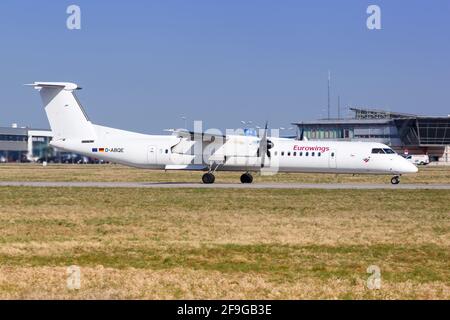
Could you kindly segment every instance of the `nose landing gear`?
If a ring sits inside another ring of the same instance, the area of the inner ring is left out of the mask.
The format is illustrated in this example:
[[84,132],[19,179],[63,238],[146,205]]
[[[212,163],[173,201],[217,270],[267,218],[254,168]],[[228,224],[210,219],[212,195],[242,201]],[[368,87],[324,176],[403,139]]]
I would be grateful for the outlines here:
[[253,176],[249,173],[248,172],[243,174],[242,174],[240,178],[241,183],[245,184],[249,184],[253,182]]
[[391,183],[391,184],[396,185],[400,183],[400,177],[398,176],[394,176],[393,178],[392,176]]

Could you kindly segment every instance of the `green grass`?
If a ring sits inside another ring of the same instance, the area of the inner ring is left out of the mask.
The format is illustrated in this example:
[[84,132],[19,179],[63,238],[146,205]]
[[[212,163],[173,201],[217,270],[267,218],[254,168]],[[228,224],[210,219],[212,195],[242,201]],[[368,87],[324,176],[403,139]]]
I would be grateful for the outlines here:
[[136,247],[119,249],[115,248],[106,248],[101,251],[84,251],[80,248],[54,256],[16,256],[12,257],[5,255],[0,256],[0,261],[4,261],[4,266],[25,266],[32,267],[77,265],[81,267],[94,267],[98,265],[111,268],[124,269],[131,267],[141,269],[164,270],[175,268],[183,268],[196,270],[215,271],[223,273],[260,273],[270,277],[274,281],[291,281],[300,280],[304,277],[311,277],[326,280],[337,277],[343,279],[351,279],[355,277],[366,278],[366,268],[372,264],[380,264],[380,268],[384,269],[383,276],[386,281],[401,282],[412,280],[421,283],[425,283],[437,281],[450,284],[450,253],[445,249],[435,245],[411,246],[378,245],[372,246],[341,246],[337,247],[320,245],[300,246],[273,245],[224,245],[202,246],[198,248],[190,248],[172,247],[161,250]]
[[[130,189],[0,187],[0,297],[7,298],[283,298],[450,298],[450,190],[225,190],[199,189]],[[76,295],[64,289],[65,267],[76,264],[84,271],[85,286]],[[365,286],[366,270],[371,264],[381,267],[383,286],[381,291],[369,291]]]
[[[169,172],[147,170],[131,168],[118,165],[66,165],[52,164],[46,167],[36,164],[0,164],[0,181],[91,181],[124,182],[134,181],[141,182],[201,182],[201,172],[167,171]],[[390,175],[384,175],[316,174],[306,173],[282,173],[272,176],[263,176],[255,175],[255,182],[330,183],[390,183]],[[405,175],[401,178],[402,183],[421,183],[426,184],[437,183],[450,184],[450,167],[443,167],[421,166],[417,174]],[[223,172],[217,172],[216,182],[238,183],[241,173]]]

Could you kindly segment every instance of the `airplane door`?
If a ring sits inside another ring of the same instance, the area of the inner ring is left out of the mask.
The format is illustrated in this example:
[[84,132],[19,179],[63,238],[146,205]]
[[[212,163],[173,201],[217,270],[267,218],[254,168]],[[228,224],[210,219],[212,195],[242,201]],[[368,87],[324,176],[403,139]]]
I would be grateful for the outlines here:
[[334,149],[330,149],[329,154],[329,168],[331,169],[335,169],[337,168],[336,151]]
[[156,157],[157,152],[157,148],[154,146],[149,146],[148,149],[148,163],[151,164],[156,164],[157,162],[157,155]]

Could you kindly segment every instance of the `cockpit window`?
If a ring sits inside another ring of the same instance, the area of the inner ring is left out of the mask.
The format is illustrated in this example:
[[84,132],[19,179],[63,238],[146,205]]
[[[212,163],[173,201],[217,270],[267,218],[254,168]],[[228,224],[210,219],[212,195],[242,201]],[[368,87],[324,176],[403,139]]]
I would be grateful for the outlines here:
[[395,153],[392,149],[388,148],[385,148],[383,149],[386,154],[395,154]]
[[376,148],[372,149],[372,154],[383,154],[386,153],[382,150],[384,149],[379,148]]

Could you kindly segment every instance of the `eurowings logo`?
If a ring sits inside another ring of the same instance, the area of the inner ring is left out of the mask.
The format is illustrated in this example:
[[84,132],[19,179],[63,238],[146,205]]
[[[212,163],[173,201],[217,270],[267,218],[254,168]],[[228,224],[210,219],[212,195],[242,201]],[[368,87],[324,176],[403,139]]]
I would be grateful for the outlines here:
[[122,153],[124,152],[124,148],[92,148],[92,152],[95,153],[99,152],[102,153]]
[[330,149],[330,147],[314,146],[302,146],[294,145],[293,151],[319,151],[323,153],[329,151]]

